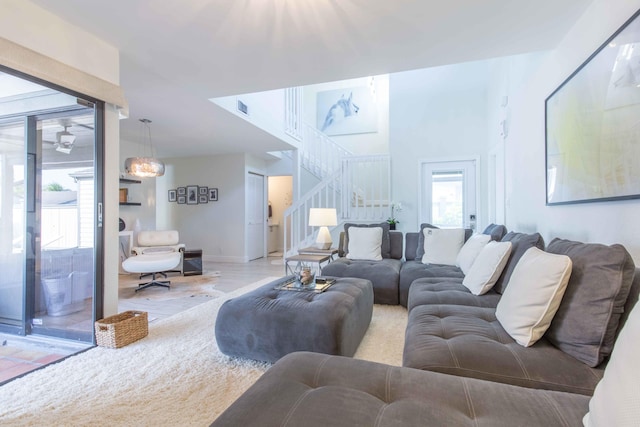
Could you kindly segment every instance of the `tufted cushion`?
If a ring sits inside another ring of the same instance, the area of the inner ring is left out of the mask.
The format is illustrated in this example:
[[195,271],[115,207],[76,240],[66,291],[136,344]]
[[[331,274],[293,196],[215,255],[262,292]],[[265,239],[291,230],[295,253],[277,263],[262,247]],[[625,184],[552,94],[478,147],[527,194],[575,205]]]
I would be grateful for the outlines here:
[[603,368],[591,368],[556,348],[543,338],[530,347],[523,347],[516,343],[501,326],[495,316],[495,309],[465,306],[447,305],[422,305],[413,308],[409,313],[403,358],[403,366],[529,387],[562,391],[591,395],[598,381],[602,376]]
[[354,354],[370,324],[373,307],[373,293],[370,281],[362,279],[342,278],[323,293],[307,292],[281,291],[273,288],[282,280],[275,281],[248,293],[224,302],[219,311],[215,325],[215,336],[220,351],[230,356],[273,362],[289,353],[302,350],[350,356]]
[[138,246],[166,246],[177,245],[179,242],[179,235],[178,231],[173,230],[169,230],[163,231],[157,230],[159,231],[139,231],[137,238]]
[[460,268],[455,266],[428,264],[423,264],[419,261],[414,260],[410,260],[403,263],[400,271],[399,282],[399,303],[404,306],[407,306],[407,299],[411,285],[416,279],[427,278],[463,278],[464,274]]
[[427,304],[447,304],[469,306],[495,308],[501,296],[494,291],[490,290],[481,296],[473,295],[467,287],[462,284],[462,278],[422,278],[414,281],[409,289],[408,302],[407,307],[409,311],[417,306]]
[[386,258],[378,261],[358,260],[352,260],[345,258],[340,258],[322,267],[322,276],[347,277],[356,277],[370,280],[372,282],[376,304],[398,304],[398,284],[400,269],[403,263],[398,259]]
[[382,258],[391,258],[391,246],[389,233],[390,231],[389,225],[386,221],[382,223],[370,224],[360,224],[348,223],[344,224],[344,231],[345,231],[343,247],[344,253],[349,253],[349,229],[352,227],[361,228],[365,228],[378,227],[382,228],[382,233],[381,254]]
[[577,426],[588,408],[588,397],[542,390],[535,390],[429,372],[424,372],[349,358],[308,353],[294,353],[283,358],[272,367],[215,421],[211,426],[289,426],[326,427],[375,426],[379,427],[402,426],[449,426],[468,427],[505,426]]
[[512,273],[519,260],[526,251],[532,247],[536,247],[539,249],[544,250],[544,241],[542,237],[539,233],[528,234],[512,232],[508,232],[501,240],[503,242],[511,242],[512,246],[511,253],[501,275],[498,279],[493,288],[499,293],[502,294],[506,288]]
[[589,244],[560,239],[554,239],[548,246],[547,251],[556,254],[563,254],[569,256],[573,263],[573,270],[562,302],[547,333],[547,338],[559,348],[591,366],[598,366],[611,352],[620,318],[624,308],[635,272],[634,264],[630,255],[622,245]]

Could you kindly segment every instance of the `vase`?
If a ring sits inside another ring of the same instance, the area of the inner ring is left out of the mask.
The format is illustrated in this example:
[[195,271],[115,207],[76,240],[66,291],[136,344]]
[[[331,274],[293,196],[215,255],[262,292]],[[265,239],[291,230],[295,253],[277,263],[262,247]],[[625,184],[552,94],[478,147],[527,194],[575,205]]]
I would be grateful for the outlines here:
[[389,225],[389,229],[392,230],[396,230],[396,224],[394,223],[390,223]]

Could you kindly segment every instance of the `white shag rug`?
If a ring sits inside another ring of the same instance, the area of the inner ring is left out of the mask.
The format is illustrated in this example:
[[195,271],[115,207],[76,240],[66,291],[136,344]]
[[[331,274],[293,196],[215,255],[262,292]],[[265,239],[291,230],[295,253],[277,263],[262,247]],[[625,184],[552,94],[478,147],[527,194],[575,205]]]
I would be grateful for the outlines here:
[[[0,386],[0,426],[15,426],[207,426],[269,368],[269,364],[240,359],[232,359],[220,353],[215,342],[214,325],[218,309],[225,300],[254,289],[275,279],[270,277],[173,316],[150,324],[148,337],[119,349],[94,348]],[[401,366],[407,315],[403,307],[375,305],[371,325],[354,357]]]

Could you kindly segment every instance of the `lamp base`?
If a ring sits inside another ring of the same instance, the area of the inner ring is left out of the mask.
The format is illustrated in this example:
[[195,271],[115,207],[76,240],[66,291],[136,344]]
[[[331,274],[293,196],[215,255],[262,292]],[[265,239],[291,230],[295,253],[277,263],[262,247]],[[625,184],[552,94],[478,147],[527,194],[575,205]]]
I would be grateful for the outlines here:
[[318,235],[315,242],[316,248],[321,249],[330,249],[332,244],[332,239],[329,231],[326,226],[322,226],[319,230]]
[[331,248],[332,242],[327,242],[329,243],[316,243],[316,248],[318,249],[327,250]]

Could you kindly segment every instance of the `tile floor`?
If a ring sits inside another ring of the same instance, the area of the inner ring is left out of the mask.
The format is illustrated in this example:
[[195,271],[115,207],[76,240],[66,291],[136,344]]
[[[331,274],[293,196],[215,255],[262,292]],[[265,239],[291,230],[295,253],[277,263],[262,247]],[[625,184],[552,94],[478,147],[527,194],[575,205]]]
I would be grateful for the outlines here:
[[[88,348],[87,344],[34,336],[26,337],[19,337],[0,333],[0,385],[25,374]],[[281,257],[271,256],[243,264],[225,264],[217,263],[209,265],[204,262],[203,269],[221,270],[222,275],[216,284],[216,288],[225,292],[229,292],[268,276],[280,276],[285,272]],[[182,302],[178,300],[171,300],[164,304],[160,303],[153,306],[139,307],[138,309],[149,310],[153,319],[166,317],[196,305],[210,300],[210,298],[189,298]],[[136,309],[128,303],[125,308],[121,302],[119,309]]]

